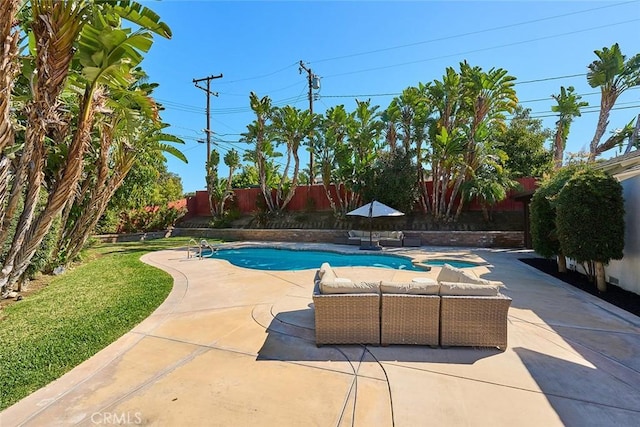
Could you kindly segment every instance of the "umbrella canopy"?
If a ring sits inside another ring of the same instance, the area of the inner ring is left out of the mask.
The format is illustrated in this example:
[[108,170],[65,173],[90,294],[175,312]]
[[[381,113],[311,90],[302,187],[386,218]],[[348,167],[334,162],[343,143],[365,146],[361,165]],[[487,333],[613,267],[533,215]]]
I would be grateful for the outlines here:
[[397,210],[375,200],[347,213],[346,215],[359,216],[373,218],[373,217],[396,216],[401,216],[405,214]]
[[370,221],[370,230],[369,248],[373,250],[372,235],[372,218],[377,217],[389,217],[402,216],[405,214],[397,210],[375,200],[347,213],[346,215],[368,217]]

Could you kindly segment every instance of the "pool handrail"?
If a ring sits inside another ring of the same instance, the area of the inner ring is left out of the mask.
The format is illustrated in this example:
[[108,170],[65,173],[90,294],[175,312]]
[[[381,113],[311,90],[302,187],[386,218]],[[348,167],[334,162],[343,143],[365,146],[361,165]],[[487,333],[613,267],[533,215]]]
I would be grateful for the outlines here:
[[[194,239],[190,239],[187,246],[187,259],[192,257],[191,251],[192,247],[194,248],[198,248],[198,258],[202,260],[205,255],[203,255],[203,249],[207,248],[210,250],[210,254],[205,257],[212,257],[213,253],[217,251],[217,247],[210,244],[203,238],[199,243]],[[193,246],[192,245],[193,242]]]

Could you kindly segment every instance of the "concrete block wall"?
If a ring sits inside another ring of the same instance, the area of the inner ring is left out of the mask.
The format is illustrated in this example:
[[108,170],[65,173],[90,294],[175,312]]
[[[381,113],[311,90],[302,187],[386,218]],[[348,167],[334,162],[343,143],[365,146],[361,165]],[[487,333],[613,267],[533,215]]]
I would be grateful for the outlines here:
[[[346,237],[346,231],[342,230],[279,229],[225,229],[191,228],[185,229],[177,228],[173,230],[173,235],[187,236],[197,238],[214,238],[229,241],[278,241],[312,243],[333,243],[336,239]],[[524,232],[520,231],[412,231],[405,233],[406,236],[420,239],[421,245],[436,246],[477,247],[496,248],[520,248],[524,246]]]

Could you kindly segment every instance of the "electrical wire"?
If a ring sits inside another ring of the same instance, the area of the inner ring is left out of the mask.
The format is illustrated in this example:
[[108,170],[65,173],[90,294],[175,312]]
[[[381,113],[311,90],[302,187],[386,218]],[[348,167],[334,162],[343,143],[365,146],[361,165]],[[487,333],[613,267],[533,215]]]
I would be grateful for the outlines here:
[[516,46],[564,36],[582,33],[595,30],[600,30],[606,28],[640,21],[640,18],[638,18],[594,27],[546,36],[504,44],[460,52],[434,57],[382,66],[369,68],[346,72],[327,75],[324,75],[323,78],[329,78],[355,74],[392,68],[432,61],[465,55],[508,47]]
[[626,2],[609,5],[578,11],[532,20],[479,30],[443,37],[384,48],[333,57],[312,61],[311,62],[316,64],[335,60],[344,59],[360,56],[383,52],[426,44],[444,41],[496,31],[507,29],[530,24],[535,23],[591,12],[603,9],[625,5],[632,3],[637,3],[637,1]]

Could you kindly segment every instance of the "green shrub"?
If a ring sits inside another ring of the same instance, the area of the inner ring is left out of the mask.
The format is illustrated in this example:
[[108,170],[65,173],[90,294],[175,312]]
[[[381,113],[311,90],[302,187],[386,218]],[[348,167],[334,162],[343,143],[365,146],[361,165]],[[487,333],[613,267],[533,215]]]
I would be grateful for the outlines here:
[[612,259],[619,259],[623,258],[624,240],[624,203],[622,186],[616,179],[601,171],[587,169],[578,172],[565,184],[559,194],[557,202],[557,234],[564,253],[578,262],[594,261],[606,264]]
[[120,227],[120,217],[117,211],[111,209],[107,209],[99,220],[95,230],[96,234],[113,234],[117,233]]
[[541,256],[549,258],[562,253],[557,234],[556,217],[556,199],[560,191],[565,184],[582,166],[570,166],[558,170],[554,175],[542,182],[534,194],[530,206],[530,229],[533,249]]

